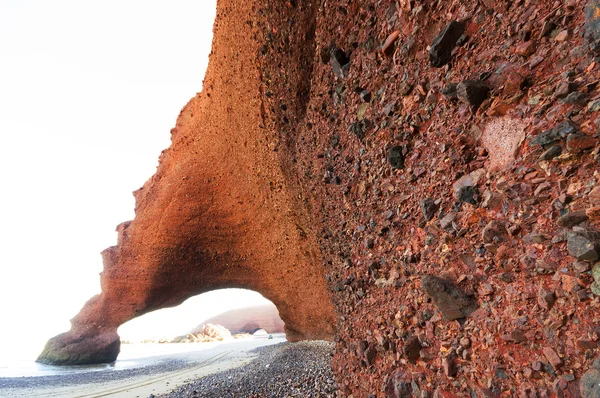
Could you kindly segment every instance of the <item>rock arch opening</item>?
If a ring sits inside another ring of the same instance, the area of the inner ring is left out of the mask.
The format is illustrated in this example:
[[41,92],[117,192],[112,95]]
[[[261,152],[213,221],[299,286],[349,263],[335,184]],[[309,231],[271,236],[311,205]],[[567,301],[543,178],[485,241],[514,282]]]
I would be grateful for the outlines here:
[[[122,343],[156,343],[221,341],[220,337],[228,338],[252,335],[256,330],[263,329],[269,334],[284,333],[284,322],[280,317],[276,305],[256,292],[242,289],[224,289],[206,293],[190,298],[180,305],[172,308],[167,308],[155,311],[129,321],[119,327],[118,332]],[[223,328],[227,331],[222,335],[218,333],[214,336],[202,330],[205,325],[210,325],[209,332]]]

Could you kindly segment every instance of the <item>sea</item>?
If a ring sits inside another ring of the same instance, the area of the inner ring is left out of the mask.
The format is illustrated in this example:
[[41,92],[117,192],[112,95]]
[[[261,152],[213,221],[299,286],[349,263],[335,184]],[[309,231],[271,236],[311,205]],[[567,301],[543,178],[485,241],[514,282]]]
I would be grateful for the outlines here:
[[[120,353],[117,361],[111,364],[76,366],[55,366],[36,363],[35,359],[44,346],[31,345],[23,347],[0,347],[0,378],[27,377],[61,375],[99,371],[118,371],[138,367],[141,359],[164,355],[206,350],[224,342],[207,342],[205,343],[188,343],[170,344],[144,343],[122,344]],[[234,342],[237,340],[230,340],[226,343]]]

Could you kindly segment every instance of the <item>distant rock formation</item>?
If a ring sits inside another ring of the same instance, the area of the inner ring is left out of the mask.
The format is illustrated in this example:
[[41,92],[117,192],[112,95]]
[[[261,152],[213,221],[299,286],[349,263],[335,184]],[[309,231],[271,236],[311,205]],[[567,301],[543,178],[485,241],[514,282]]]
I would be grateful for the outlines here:
[[224,341],[232,338],[231,332],[226,328],[220,325],[216,325],[211,323],[203,323],[195,328],[188,334],[183,336],[179,336],[173,339],[170,343],[190,343],[205,342]]
[[221,325],[229,330],[232,334],[247,333],[252,334],[259,329],[263,329],[269,333],[284,333],[284,323],[279,316],[277,308],[272,304],[263,305],[250,307],[228,311],[207,320],[206,322],[214,324]]

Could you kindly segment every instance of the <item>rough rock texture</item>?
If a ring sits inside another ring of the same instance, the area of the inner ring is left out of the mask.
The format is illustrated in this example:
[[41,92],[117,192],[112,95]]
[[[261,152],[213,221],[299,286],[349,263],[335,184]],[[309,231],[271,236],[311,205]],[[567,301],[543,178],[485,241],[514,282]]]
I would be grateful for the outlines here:
[[[86,333],[93,338],[136,314],[177,303],[189,295],[238,283],[262,292],[276,304],[286,325],[305,337],[333,331],[333,313],[322,277],[326,279],[337,317],[333,366],[341,396],[462,396],[571,397],[594,393],[597,370],[591,366],[600,349],[600,288],[592,273],[600,246],[599,175],[600,67],[593,51],[599,36],[597,0],[445,1],[250,1],[238,7],[233,0],[220,0],[215,47],[203,92],[183,110],[157,175],[138,194],[136,221],[121,228],[119,247],[106,251],[107,269],[103,278],[104,291],[75,318],[73,331],[59,341]],[[453,321],[443,317],[444,303],[421,287],[426,274],[439,279],[478,307]],[[451,20],[464,22],[464,33],[449,44],[451,64],[433,68],[429,58],[431,45]],[[489,90],[478,108],[458,97],[457,82],[481,81]],[[496,118],[518,122],[518,131],[484,131]],[[576,225],[558,217],[584,210],[588,219]]]
[[233,333],[253,333],[259,329],[263,329],[268,333],[280,333],[284,332],[284,324],[279,315],[277,309],[274,305],[262,305],[251,307],[232,310],[216,316],[207,320],[205,322],[221,325]]

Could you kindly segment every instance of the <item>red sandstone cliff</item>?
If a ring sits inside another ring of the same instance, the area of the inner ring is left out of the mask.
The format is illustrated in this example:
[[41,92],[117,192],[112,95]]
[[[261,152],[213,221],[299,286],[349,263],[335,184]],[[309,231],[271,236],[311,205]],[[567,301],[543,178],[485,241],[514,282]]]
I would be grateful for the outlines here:
[[73,321],[73,331],[50,342],[42,359],[73,361],[81,351],[112,353],[115,325],[147,311],[178,303],[190,295],[220,287],[237,286],[258,290],[276,304],[289,334],[305,338],[330,336],[337,325],[334,367],[342,396],[527,397],[600,397],[599,324],[600,264],[599,118],[600,106],[600,6],[597,0],[545,1],[363,1],[345,0],[272,2],[219,0],[214,48],[203,92],[184,108],[173,131],[173,146],[163,154],[158,172],[137,194],[136,220],[121,227],[118,247],[107,250],[102,295],[92,300]]

